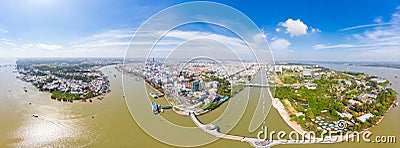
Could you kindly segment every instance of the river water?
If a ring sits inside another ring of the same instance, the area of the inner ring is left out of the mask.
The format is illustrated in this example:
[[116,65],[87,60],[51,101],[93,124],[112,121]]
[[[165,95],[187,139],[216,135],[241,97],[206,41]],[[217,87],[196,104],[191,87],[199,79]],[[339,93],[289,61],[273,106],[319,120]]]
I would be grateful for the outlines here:
[[[50,93],[39,91],[31,85],[16,78],[16,73],[13,73],[14,67],[0,67],[0,147],[100,147],[171,147],[152,138],[142,131],[131,116],[126,106],[122,91],[121,76],[113,67],[108,67],[101,69],[110,79],[112,92],[101,101],[97,100],[92,103],[80,103],[80,102],[68,103],[60,102],[50,99]],[[400,113],[399,106],[388,112],[384,120],[377,126],[371,129],[374,135],[392,135],[396,136],[398,142],[400,135]],[[251,99],[248,103],[248,107],[243,117],[233,130],[229,132],[231,134],[255,137],[258,131],[251,133],[248,132],[249,122],[257,105],[257,99]],[[271,109],[265,124],[269,130],[282,131],[290,132],[291,130],[281,118],[275,109]],[[319,145],[321,144],[301,145],[280,145],[276,147],[300,147],[304,146],[313,147],[335,147],[339,146],[344,147],[395,147],[399,144],[366,144],[340,143],[342,144]],[[183,126],[194,126],[189,117],[178,115],[167,109],[162,116],[170,121]],[[201,147],[252,147],[247,143],[221,139],[217,141]],[[212,121],[222,114],[228,103],[224,103],[221,107],[198,118],[203,122],[207,123]],[[399,70],[376,68],[371,68],[378,70],[376,74],[389,79],[396,74],[400,74]],[[141,89],[143,82],[139,81],[132,81],[132,89]],[[0,65],[7,63],[15,64],[15,60],[0,60]],[[393,87],[398,91],[400,82],[393,79]],[[258,98],[259,94],[255,93],[250,93],[250,98]],[[167,103],[162,100],[158,100],[158,104]],[[38,115],[38,118],[32,117],[32,113]],[[24,92],[23,87],[27,87],[28,92]],[[164,130],[160,126],[159,130]],[[116,78],[112,75],[117,74]]]

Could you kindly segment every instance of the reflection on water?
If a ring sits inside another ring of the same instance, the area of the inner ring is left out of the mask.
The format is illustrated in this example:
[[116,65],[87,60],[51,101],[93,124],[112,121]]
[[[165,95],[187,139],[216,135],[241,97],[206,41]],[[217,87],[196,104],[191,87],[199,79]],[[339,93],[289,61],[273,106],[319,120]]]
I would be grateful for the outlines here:
[[[9,120],[8,126],[6,125],[0,127],[5,131],[10,130],[6,127],[15,128],[13,132],[8,133],[6,136],[12,137],[12,140],[4,142],[11,142],[12,146],[21,147],[28,147],[33,145],[44,146],[60,146],[68,144],[74,144],[81,145],[80,141],[84,141],[88,142],[96,140],[97,133],[89,130],[87,124],[92,123],[85,113],[86,112],[80,112],[78,108],[74,105],[59,102],[49,99],[50,94],[43,92],[39,92],[32,86],[15,78],[15,74],[12,72],[14,67],[3,67],[1,71],[1,82],[7,82],[1,84],[1,90],[6,90],[8,94],[5,98],[2,98],[2,102],[8,102],[12,107],[5,107],[1,106],[1,113],[2,120],[5,119]],[[28,92],[23,92],[23,87],[27,87]],[[36,119],[33,114],[38,115]]]

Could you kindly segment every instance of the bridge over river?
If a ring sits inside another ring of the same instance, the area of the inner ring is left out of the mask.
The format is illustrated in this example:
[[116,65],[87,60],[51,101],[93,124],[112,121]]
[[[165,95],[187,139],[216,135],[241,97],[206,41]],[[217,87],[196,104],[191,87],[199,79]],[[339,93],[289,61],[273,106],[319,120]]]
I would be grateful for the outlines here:
[[250,87],[255,87],[266,88],[270,85],[265,84],[261,84],[251,83],[247,83],[249,84],[245,84],[245,86]]
[[200,128],[207,133],[217,137],[232,140],[242,141],[243,142],[247,142],[254,147],[261,148],[267,148],[280,144],[301,144],[322,143],[335,143],[335,141],[327,139],[319,139],[321,138],[310,140],[266,140],[255,138],[247,137],[232,135],[224,134],[219,132],[219,128],[217,126],[210,124],[205,125],[200,122],[196,117],[196,116],[193,112],[189,112],[189,114],[194,123]]

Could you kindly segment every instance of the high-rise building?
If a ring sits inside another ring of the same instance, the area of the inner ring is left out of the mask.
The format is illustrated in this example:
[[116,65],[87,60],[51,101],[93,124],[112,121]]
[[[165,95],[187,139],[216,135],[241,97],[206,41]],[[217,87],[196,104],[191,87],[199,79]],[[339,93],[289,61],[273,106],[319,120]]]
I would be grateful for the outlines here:
[[196,92],[201,91],[201,85],[200,81],[195,81],[193,82],[192,83],[192,92]]

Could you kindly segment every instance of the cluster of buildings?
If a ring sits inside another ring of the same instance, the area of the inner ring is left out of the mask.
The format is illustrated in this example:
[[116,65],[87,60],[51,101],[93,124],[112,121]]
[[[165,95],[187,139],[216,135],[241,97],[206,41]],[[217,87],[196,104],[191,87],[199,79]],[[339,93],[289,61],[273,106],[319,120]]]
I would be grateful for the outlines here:
[[282,83],[277,85],[286,86],[291,86],[297,89],[303,86],[311,90],[315,90],[317,89],[317,85],[313,83],[313,80],[319,79],[324,75],[330,75],[334,73],[335,72],[328,72],[322,71],[322,68],[318,66],[298,65],[276,65],[274,69],[275,69],[275,73],[278,75],[282,75],[286,72],[296,73],[299,75],[293,76],[297,80],[302,80],[298,83],[290,84],[286,84]]
[[319,130],[325,132],[323,133],[327,133],[327,131],[336,132],[343,131],[341,130],[347,131],[348,129],[343,126],[344,127],[339,127],[339,122],[341,121],[335,121],[330,123],[323,120],[319,117],[316,117],[316,119],[311,119],[314,123],[318,125],[317,128]]
[[93,97],[110,92],[109,83],[106,76],[101,72],[97,70],[93,69],[85,69],[80,72],[69,72],[59,71],[55,73],[47,70],[41,70],[34,67],[36,66],[30,66],[29,68],[25,67],[19,69],[19,73],[23,75],[19,77],[23,80],[32,83],[40,90],[45,91],[52,91],[50,92],[57,91],[67,93],[75,95],[79,95],[83,98],[89,94]]
[[[341,102],[345,104],[341,112],[335,111],[340,119],[349,119],[343,122],[347,125],[354,125],[366,122],[370,120],[370,118],[376,116],[365,108],[366,104],[372,104],[379,103],[378,96],[379,92],[386,92],[386,86],[391,84],[385,79],[372,77],[366,74],[346,72],[340,72],[313,65],[276,65],[274,69],[278,76],[278,78],[292,78],[297,80],[290,84],[286,84],[282,83],[277,85],[280,86],[291,87],[299,99],[294,99],[294,105],[298,106],[302,106],[305,110],[310,109],[307,100],[311,98],[303,98],[300,94],[300,88],[303,87],[309,90],[315,90],[324,85],[324,92],[325,88],[329,93],[324,94],[324,96],[316,96],[314,97],[325,99],[335,99],[335,102]],[[317,129],[321,131],[336,131],[340,130],[336,122],[331,120],[337,117],[331,117],[325,118],[323,112],[327,112],[327,109],[320,112],[321,116],[317,116],[313,119],[311,119],[313,124],[317,125]],[[304,117],[303,112],[295,112],[296,117]],[[356,113],[357,118],[352,117]],[[317,81],[323,79],[323,81]]]
[[198,108],[204,107],[214,102],[222,103],[231,97],[231,88],[237,87],[242,83],[246,83],[250,81],[250,79],[259,69],[251,63],[232,62],[226,63],[221,63],[205,61],[194,61],[190,63],[179,62],[166,64],[156,61],[150,61],[145,64],[143,63],[136,63],[126,64],[124,68],[121,64],[115,68],[128,73],[132,73],[143,78],[151,85],[165,94],[171,96],[176,99],[182,104],[188,104]]

